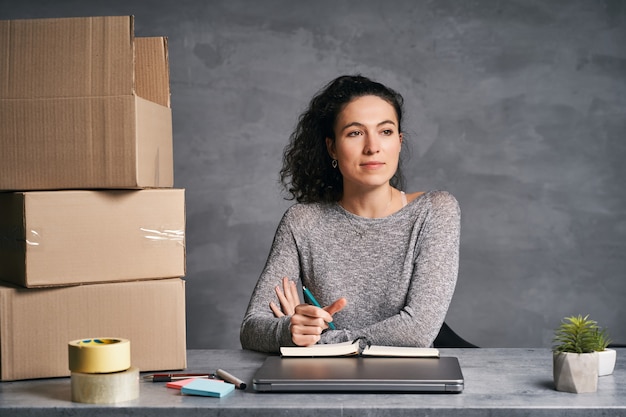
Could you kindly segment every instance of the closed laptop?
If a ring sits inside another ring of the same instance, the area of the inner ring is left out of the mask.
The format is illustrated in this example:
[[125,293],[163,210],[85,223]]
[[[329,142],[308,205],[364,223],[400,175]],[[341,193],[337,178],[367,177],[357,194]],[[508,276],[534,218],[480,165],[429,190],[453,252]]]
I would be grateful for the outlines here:
[[439,393],[461,393],[464,387],[464,379],[457,357],[417,358],[366,357],[357,356],[351,357],[322,357],[310,358],[269,356],[253,376],[253,388],[259,392],[384,392]]

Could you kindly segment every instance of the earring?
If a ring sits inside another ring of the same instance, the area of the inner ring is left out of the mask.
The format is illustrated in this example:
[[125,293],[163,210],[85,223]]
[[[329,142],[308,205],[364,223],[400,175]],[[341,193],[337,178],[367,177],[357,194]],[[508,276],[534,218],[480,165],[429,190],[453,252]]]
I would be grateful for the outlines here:
[[333,168],[337,168],[338,164],[338,161],[335,159],[333,159],[331,163],[331,164]]

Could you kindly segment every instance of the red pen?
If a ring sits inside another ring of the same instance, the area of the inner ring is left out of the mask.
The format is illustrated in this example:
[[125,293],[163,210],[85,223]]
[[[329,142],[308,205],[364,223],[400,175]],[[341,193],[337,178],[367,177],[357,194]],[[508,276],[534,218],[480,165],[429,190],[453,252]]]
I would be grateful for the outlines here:
[[157,374],[147,375],[142,378],[147,381],[158,382],[171,382],[171,381],[194,378],[217,379],[216,375],[211,373],[200,373],[178,374],[174,374],[171,373],[167,374]]

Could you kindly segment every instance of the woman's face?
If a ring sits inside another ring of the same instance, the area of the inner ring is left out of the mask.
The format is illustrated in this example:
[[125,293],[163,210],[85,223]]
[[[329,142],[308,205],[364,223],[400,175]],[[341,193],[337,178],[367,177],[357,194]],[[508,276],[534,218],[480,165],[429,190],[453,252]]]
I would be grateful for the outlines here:
[[369,95],[357,98],[348,103],[338,116],[334,127],[335,139],[334,143],[330,138],[325,139],[330,156],[338,161],[338,166],[343,176],[345,191],[350,187],[374,188],[388,183],[397,170],[402,140],[402,135],[399,130],[397,115],[393,106],[386,101],[376,96]]

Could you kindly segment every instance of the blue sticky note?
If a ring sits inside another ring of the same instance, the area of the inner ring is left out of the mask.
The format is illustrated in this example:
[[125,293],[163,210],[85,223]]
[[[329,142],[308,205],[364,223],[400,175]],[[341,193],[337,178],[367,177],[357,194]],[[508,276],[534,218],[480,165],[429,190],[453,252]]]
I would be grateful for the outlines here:
[[181,387],[182,394],[217,397],[222,397],[230,393],[235,389],[235,385],[230,383],[214,381],[202,378],[198,378]]

